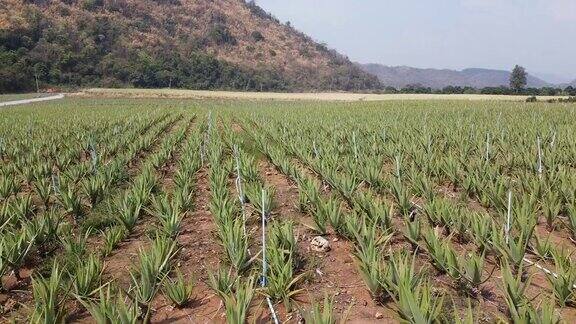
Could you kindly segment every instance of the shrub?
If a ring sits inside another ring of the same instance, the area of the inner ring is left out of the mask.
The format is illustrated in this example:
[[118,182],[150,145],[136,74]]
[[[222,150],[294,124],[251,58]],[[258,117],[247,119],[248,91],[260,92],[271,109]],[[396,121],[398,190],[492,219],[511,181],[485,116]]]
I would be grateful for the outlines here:
[[252,36],[253,40],[257,42],[262,41],[265,39],[261,32],[259,31],[254,31],[251,34],[251,38]]
[[224,44],[232,45],[236,45],[237,41],[236,39],[225,25],[217,23],[218,24],[214,24],[208,33],[208,37],[214,42],[219,45],[226,45]]

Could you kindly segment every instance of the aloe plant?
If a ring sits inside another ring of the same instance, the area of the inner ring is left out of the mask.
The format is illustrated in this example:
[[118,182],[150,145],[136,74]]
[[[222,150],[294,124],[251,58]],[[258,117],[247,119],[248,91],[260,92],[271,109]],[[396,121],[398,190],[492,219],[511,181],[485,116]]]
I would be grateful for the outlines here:
[[69,185],[66,189],[61,191],[59,196],[60,202],[66,211],[76,218],[74,219],[79,219],[83,214],[83,207],[81,199],[77,192]]
[[402,320],[407,323],[434,323],[442,320],[443,295],[439,297],[434,295],[431,290],[431,286],[429,282],[423,282],[414,289],[411,288],[405,285],[401,285],[397,288],[399,289],[397,302],[398,306],[398,312]]
[[140,215],[143,206],[142,202],[138,196],[133,196],[130,192],[126,192],[115,205],[115,218],[119,224],[124,226],[125,229],[130,233],[136,225]]
[[552,287],[553,293],[557,302],[561,306],[572,305],[576,304],[576,269],[573,268],[572,264],[561,259],[562,255],[559,253],[554,253],[553,256],[554,262],[556,266],[556,275],[549,274],[547,277]]
[[552,246],[550,241],[549,240],[549,236],[544,239],[540,238],[540,236],[536,234],[534,238],[532,246],[532,250],[542,259],[547,259],[551,257],[551,253]]
[[87,243],[88,237],[90,234],[90,230],[83,235],[79,235],[75,237],[73,234],[67,233],[60,238],[60,242],[64,251],[66,255],[70,256],[79,257],[84,256],[88,250]]
[[220,229],[221,233],[221,244],[222,244],[229,262],[239,273],[241,273],[248,269],[254,259],[248,253],[248,238],[244,230],[244,225],[241,219],[235,219],[226,227]]
[[392,217],[394,214],[394,209],[393,205],[388,206],[373,195],[369,193],[358,193],[355,198],[354,202],[355,206],[355,209],[360,209],[367,214],[372,222],[377,222],[381,229],[385,232],[391,232],[394,230],[392,224]]
[[568,226],[571,232],[572,238],[572,239],[576,240],[576,200],[572,203],[568,205],[567,210],[568,208]]
[[11,232],[5,233],[1,239],[2,244],[2,253],[1,257],[5,270],[8,266],[13,269],[17,280],[20,280],[19,270],[25,261],[35,242],[35,237],[30,237],[26,231],[20,232]]
[[342,235],[344,234],[345,226],[343,213],[340,205],[340,201],[335,197],[331,196],[330,198],[324,201],[320,199],[318,208],[320,212],[324,214],[322,217],[323,219],[327,219],[330,224],[336,233]]
[[411,198],[407,188],[398,180],[392,180],[391,183],[391,191],[394,196],[399,208],[402,215],[407,216],[409,215],[412,208],[412,203],[410,199]]
[[167,195],[160,198],[153,198],[152,200],[153,212],[160,221],[161,227],[163,234],[169,237],[174,238],[179,234],[180,230],[180,226],[183,218],[182,207],[177,200],[173,199],[168,199]]
[[298,190],[299,194],[299,207],[301,212],[309,212],[312,207],[312,204],[315,204],[318,199],[319,195],[318,188],[315,182],[308,178],[301,178],[298,184],[299,188]]
[[91,177],[82,182],[84,192],[89,199],[90,205],[93,207],[103,199],[106,189],[106,183],[103,176],[98,176]]
[[[287,220],[289,221],[281,221],[283,222],[276,221],[272,222],[269,226],[269,231],[268,238],[269,242],[268,245],[271,249],[283,254],[287,259],[289,256],[293,256],[295,260],[298,259],[297,250],[297,244],[298,238],[294,232],[294,225],[293,221]],[[295,262],[295,265],[299,262]]]
[[164,285],[163,290],[165,296],[177,307],[184,307],[190,300],[195,286],[193,280],[186,280],[182,274],[178,269],[176,272],[176,278],[172,279],[168,278],[164,281]]
[[[245,192],[248,198],[250,203],[254,206],[255,210],[259,213],[264,210],[265,215],[269,216],[274,207],[274,202],[275,188],[266,186],[261,187],[259,183],[253,182],[249,183],[245,186]],[[264,201],[262,198],[262,194],[264,194]]]
[[114,226],[106,229],[103,233],[103,242],[101,252],[103,256],[109,256],[112,252],[126,236],[126,231],[124,227],[120,226]]
[[19,196],[14,199],[11,204],[11,211],[17,219],[27,218],[33,214],[36,208],[32,201],[31,195],[27,195],[25,196]]
[[238,279],[233,273],[231,267],[228,271],[223,268],[219,268],[216,272],[208,272],[208,283],[211,288],[222,298],[232,292],[235,285]]
[[283,301],[287,310],[290,310],[292,306],[292,299],[302,291],[297,286],[307,273],[304,272],[298,275],[294,275],[296,264],[295,260],[296,244],[291,221],[283,224],[276,223],[270,224],[266,256],[267,266],[267,270],[266,286],[264,291],[266,295],[275,301]]
[[71,274],[73,291],[75,295],[81,298],[86,298],[92,295],[100,288],[101,278],[104,268],[102,261],[95,254],[91,254],[86,258],[77,263]]
[[244,282],[237,281],[234,289],[234,293],[230,293],[223,296],[223,300],[225,308],[227,323],[234,324],[242,324],[246,322],[249,308],[255,293],[254,285],[255,281],[254,277],[250,277]]
[[541,208],[549,230],[554,230],[556,224],[556,220],[562,209],[562,204],[560,200],[559,194],[553,191],[549,191],[544,198]]
[[404,236],[407,238],[411,245],[413,250],[415,251],[418,247],[420,238],[421,238],[422,233],[421,224],[419,218],[415,218],[414,220],[411,220],[407,217],[405,217],[405,227]]
[[529,240],[522,231],[518,236],[514,237],[514,236],[509,237],[508,242],[498,242],[497,245],[495,239],[494,241],[496,247],[505,258],[511,262],[513,266],[517,269],[521,268],[526,252],[529,242]]
[[437,270],[443,273],[446,273],[456,280],[460,279],[460,260],[454,249],[453,249],[448,240],[440,239],[434,231],[428,229],[423,236],[427,251],[433,259],[433,263]]
[[52,266],[50,277],[46,278],[39,276],[32,277],[32,290],[35,304],[33,312],[29,319],[31,323],[64,323],[66,319],[66,310],[64,306],[68,292],[68,288],[62,286],[63,273],[56,262]]
[[325,212],[320,208],[322,207],[316,207],[312,213],[313,225],[305,225],[307,226],[313,230],[319,235],[326,235],[328,232],[328,221],[329,221]]
[[[4,240],[0,240],[0,278],[6,274],[9,268],[9,267],[8,263],[4,260],[4,256],[6,247],[6,244]],[[2,284],[0,282],[0,290],[4,289],[3,288]]]
[[148,322],[151,314],[150,304],[161,288],[161,284],[168,274],[171,266],[171,262],[177,251],[176,242],[162,237],[157,237],[152,243],[151,247],[148,251],[140,250],[138,267],[130,272],[131,282],[129,293],[142,310],[143,318],[143,322]]
[[469,290],[475,295],[478,293],[478,289],[480,285],[487,281],[490,277],[484,277],[483,273],[485,265],[485,255],[483,254],[470,253],[466,257],[462,263],[461,261],[461,267],[460,271],[461,279],[465,284],[469,286]]
[[516,270],[516,275],[514,271],[506,261],[504,261],[501,266],[502,276],[503,290],[506,302],[507,303],[510,315],[513,319],[519,316],[524,311],[526,306],[528,303],[524,293],[526,289],[530,284],[531,278],[523,280],[522,268]]
[[97,324],[103,324],[116,323],[123,324],[135,324],[140,322],[140,313],[137,306],[126,300],[127,298],[119,293],[114,294],[111,288],[111,284],[106,284],[106,291],[102,286],[99,291],[99,297],[97,302],[80,298],[77,297],[78,301],[86,308]]
[[385,273],[385,269],[383,261],[383,249],[391,237],[391,235],[378,237],[376,231],[376,226],[369,227],[363,226],[361,231],[356,235],[358,243],[353,254],[358,262],[359,271],[373,299],[381,302],[386,299],[386,288],[383,284]]
[[35,192],[41,200],[44,205],[45,208],[48,208],[50,201],[50,197],[53,190],[51,183],[48,179],[41,179],[34,182],[34,184]]
[[9,198],[15,191],[15,184],[14,177],[8,177],[4,176],[0,178],[0,198],[5,199]]
[[187,183],[182,185],[177,185],[174,191],[174,195],[173,199],[175,203],[181,207],[182,211],[186,211],[191,210],[194,206],[194,187],[190,184]]
[[413,291],[424,279],[422,268],[418,273],[416,270],[416,260],[417,252],[412,255],[402,252],[389,255],[389,261],[383,277],[381,283],[383,287],[391,297],[397,297],[400,292],[400,286],[410,287]]
[[314,302],[309,309],[301,312],[303,316],[306,323],[330,324],[345,323],[346,321],[346,313],[342,318],[338,319],[334,312],[334,299],[326,295],[322,304]]

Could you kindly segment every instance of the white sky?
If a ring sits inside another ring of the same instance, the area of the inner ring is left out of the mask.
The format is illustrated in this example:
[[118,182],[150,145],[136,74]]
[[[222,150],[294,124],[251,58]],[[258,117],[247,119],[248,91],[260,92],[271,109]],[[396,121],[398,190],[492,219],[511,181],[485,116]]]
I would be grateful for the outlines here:
[[348,56],[353,60],[364,63],[381,63],[387,65],[405,65],[419,67],[460,69],[472,67],[495,68],[509,70],[516,64],[524,65],[529,72],[555,82],[576,80],[576,0],[256,0],[257,4],[283,21],[290,21],[294,27]]

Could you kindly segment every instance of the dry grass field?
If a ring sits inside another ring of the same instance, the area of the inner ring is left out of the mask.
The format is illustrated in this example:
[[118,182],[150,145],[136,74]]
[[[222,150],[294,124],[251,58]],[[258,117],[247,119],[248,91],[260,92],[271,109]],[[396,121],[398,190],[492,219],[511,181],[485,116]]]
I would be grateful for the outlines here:
[[[460,95],[456,94],[452,95],[434,94],[370,94],[348,93],[288,93],[254,92],[212,91],[190,90],[158,89],[102,89],[88,89],[72,95],[84,97],[121,98],[168,98],[191,99],[227,99],[236,100],[240,99],[257,100],[306,100],[329,101],[375,101],[398,100],[486,100],[511,101],[525,101],[528,96],[485,95],[467,94]],[[538,100],[544,101],[550,99],[556,99],[562,97],[544,96],[539,96]]]

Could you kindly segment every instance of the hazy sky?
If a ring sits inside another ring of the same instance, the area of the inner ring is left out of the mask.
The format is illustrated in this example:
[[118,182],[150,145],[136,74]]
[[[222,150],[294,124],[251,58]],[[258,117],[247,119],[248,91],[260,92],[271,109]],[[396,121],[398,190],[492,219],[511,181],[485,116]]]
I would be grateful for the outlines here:
[[556,82],[576,79],[576,0],[256,0],[257,4],[273,14],[283,22],[290,21],[294,27],[347,55],[353,60],[364,63],[374,62],[389,65],[405,65],[419,67],[446,68],[460,69],[470,67],[496,68],[509,70],[516,64],[524,65],[529,72],[552,79],[551,74],[566,80],[550,80]]

